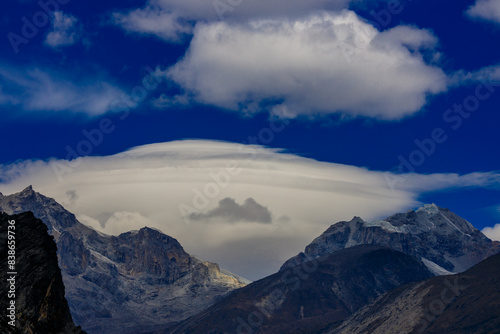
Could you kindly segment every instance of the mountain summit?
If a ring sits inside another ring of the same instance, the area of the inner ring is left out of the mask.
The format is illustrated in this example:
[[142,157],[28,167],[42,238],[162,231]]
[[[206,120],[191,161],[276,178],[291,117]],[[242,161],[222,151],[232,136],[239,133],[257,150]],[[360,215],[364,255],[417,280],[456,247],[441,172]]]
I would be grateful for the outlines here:
[[422,260],[427,267],[436,275],[443,275],[453,273],[463,272],[486,258],[500,251],[500,243],[491,241],[467,221],[449,210],[433,204],[427,204],[418,209],[393,215],[383,220],[376,220],[372,222],[367,222],[356,216],[350,221],[344,221],[334,224],[307,246],[305,251],[286,261],[281,270],[295,266],[306,261],[320,257],[348,247],[365,244],[372,244],[388,247],[405,253]]
[[74,321],[90,334],[135,333],[149,332],[157,328],[163,328],[188,317],[210,306],[223,296],[237,288],[244,286],[249,282],[221,269],[217,264],[204,261],[190,255],[186,252],[177,240],[155,229],[145,227],[137,231],[131,231],[115,236],[106,235],[80,223],[75,216],[54,200],[34,191],[31,186],[18,193],[8,196],[0,195],[0,211],[12,214],[30,211],[47,225],[49,234],[53,236],[57,244],[58,257],[66,292],[66,296]]

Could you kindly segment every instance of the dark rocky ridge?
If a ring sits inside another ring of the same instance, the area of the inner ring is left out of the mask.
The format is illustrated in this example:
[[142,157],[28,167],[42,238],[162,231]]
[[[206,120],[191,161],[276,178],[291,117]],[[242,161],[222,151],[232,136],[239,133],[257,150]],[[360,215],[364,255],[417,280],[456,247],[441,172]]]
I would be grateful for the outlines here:
[[489,239],[476,229],[468,222],[447,209],[431,204],[423,207],[415,211],[411,210],[405,213],[396,214],[383,220],[369,223],[356,216],[350,222],[343,221],[333,225],[306,247],[305,251],[285,262],[281,270],[294,266],[310,259],[330,254],[341,249],[363,244],[375,244],[401,251],[422,260],[437,275],[465,271],[482,260],[500,251],[500,243]]
[[187,254],[177,240],[156,230],[148,228],[143,228],[136,232],[130,232],[124,233],[116,237],[111,237],[111,243],[107,248],[103,249],[102,254],[115,262],[124,264],[124,270],[131,275],[142,274],[149,275],[154,278],[157,284],[169,284],[186,275],[189,271],[192,260],[189,254]]
[[462,334],[478,333],[491,334],[500,333],[500,253],[485,260],[463,273],[452,276],[439,276],[417,283],[413,283],[396,289],[383,296],[374,303],[363,308],[349,318],[341,325],[327,331],[328,334],[359,334],[370,333],[374,334],[399,333],[416,334],[420,333],[435,334],[447,333]]
[[280,272],[255,282],[245,287],[235,291],[213,306],[181,323],[178,327],[162,332],[171,334],[184,333],[313,333],[328,323],[339,323],[365,305],[372,302],[386,292],[406,283],[425,279],[434,276],[423,263],[401,252],[373,245],[362,245],[336,252],[332,254]]
[[247,284],[243,280],[220,269],[216,264],[200,260],[187,254],[178,241],[157,230],[145,227],[138,231],[127,232],[117,236],[108,236],[80,223],[73,214],[66,210],[54,200],[38,193],[29,187],[19,193],[8,196],[0,195],[0,210],[10,214],[30,210],[47,224],[49,234],[53,235],[58,245],[58,255],[66,291],[66,296],[74,321],[89,333],[96,334],[129,333],[133,334],[151,331],[179,321],[197,313],[213,304],[229,292]]
[[[0,266],[2,270],[0,276],[2,293],[0,300],[0,328],[2,333],[59,334],[77,333],[85,334],[82,330],[76,327],[73,322],[65,296],[65,289],[60,270],[58,266],[56,245],[52,236],[48,235],[46,225],[40,220],[35,218],[31,212],[10,216],[4,213],[0,213]],[[17,273],[16,280],[16,308],[17,316],[15,329],[10,326],[5,311],[10,300],[7,294],[7,232],[9,219],[15,221],[15,248],[16,264],[15,269]]]

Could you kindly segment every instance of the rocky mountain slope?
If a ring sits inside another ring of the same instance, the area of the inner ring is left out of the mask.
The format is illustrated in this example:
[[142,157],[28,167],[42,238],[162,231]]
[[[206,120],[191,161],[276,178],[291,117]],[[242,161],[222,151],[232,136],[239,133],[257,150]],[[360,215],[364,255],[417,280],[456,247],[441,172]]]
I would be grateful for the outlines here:
[[219,269],[217,264],[202,261],[187,254],[176,240],[154,229],[147,228],[122,234],[118,236],[111,236],[100,233],[80,223],[75,216],[66,210],[54,200],[38,193],[29,187],[19,193],[8,196],[0,195],[0,210],[12,214],[30,210],[48,226],[48,231],[57,241],[59,261],[66,290],[66,296],[74,321],[89,333],[96,334],[101,333],[112,334],[141,333],[165,327],[197,313],[213,304],[230,291],[243,286],[248,282],[236,276]]
[[328,330],[327,334],[359,334],[370,333],[374,334],[397,333],[417,334],[422,333],[433,334],[448,333],[461,334],[478,333],[491,334],[500,333],[500,253],[485,260],[463,273],[452,276],[439,276],[417,283],[413,283],[396,289],[383,296],[374,303],[360,310],[345,321],[341,326]]
[[468,222],[447,209],[441,208],[432,203],[422,207],[415,211],[411,210],[405,213],[399,213],[382,220],[369,223],[356,216],[349,222],[343,221],[333,225],[306,247],[305,251],[287,261],[280,270],[284,270],[297,265],[305,261],[323,256],[345,248],[363,244],[375,244],[398,250],[422,260],[435,275],[440,275],[461,272],[465,271],[482,260],[500,251],[500,243],[491,241]]
[[328,323],[339,323],[365,305],[374,301],[384,293],[406,283],[425,279],[434,276],[423,263],[401,252],[373,245],[362,245],[339,251],[321,258],[307,262],[257,281],[241,289],[235,291],[208,309],[188,319],[175,328],[162,332],[171,334],[184,333],[313,333]]
[[[4,213],[0,213],[0,268],[1,293],[0,302],[0,333],[58,334],[84,333],[81,329],[76,327],[73,322],[65,296],[65,289],[58,263],[55,241],[47,232],[47,228],[41,220],[36,219],[31,212],[10,216]],[[8,268],[8,250],[15,252],[15,268]],[[13,238],[8,249],[8,225],[16,227],[10,229]],[[7,311],[12,299],[15,301],[15,312]],[[14,319],[15,327],[8,324]],[[9,275],[11,271],[16,272],[18,275]],[[10,292],[15,293],[11,297]],[[13,225],[8,223],[14,221]]]

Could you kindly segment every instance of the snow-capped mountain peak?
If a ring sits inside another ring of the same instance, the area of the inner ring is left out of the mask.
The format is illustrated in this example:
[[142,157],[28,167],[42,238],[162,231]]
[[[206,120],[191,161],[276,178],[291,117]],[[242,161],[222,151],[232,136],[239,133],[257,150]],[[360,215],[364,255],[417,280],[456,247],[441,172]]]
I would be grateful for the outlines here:
[[343,221],[332,225],[321,235],[306,247],[305,251],[290,259],[282,266],[282,270],[301,263],[309,259],[323,256],[334,252],[338,250],[363,244],[375,244],[395,249],[413,256],[421,260],[436,274],[463,272],[482,260],[500,251],[500,246],[499,242],[493,242],[472,226],[472,224],[447,209],[439,207],[435,204],[427,204],[416,210],[410,210],[404,213],[398,213],[384,219],[367,222],[356,216],[350,222]]
[[431,204],[426,204],[416,210],[416,212],[424,212],[429,215],[431,216],[439,213],[440,212],[440,208],[435,204],[433,203]]

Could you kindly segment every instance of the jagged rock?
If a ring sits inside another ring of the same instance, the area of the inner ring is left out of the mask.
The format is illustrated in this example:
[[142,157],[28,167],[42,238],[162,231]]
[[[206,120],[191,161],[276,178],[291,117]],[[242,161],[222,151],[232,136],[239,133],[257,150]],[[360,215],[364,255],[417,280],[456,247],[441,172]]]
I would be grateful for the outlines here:
[[118,263],[123,263],[125,271],[130,275],[144,274],[156,279],[156,284],[167,284],[175,281],[188,273],[190,269],[191,259],[190,255],[186,253],[178,241],[156,230],[149,228],[143,228],[136,232],[130,232],[124,233],[117,237],[111,237],[111,249],[103,250],[103,255]]
[[[11,216],[0,212],[0,266],[2,270],[0,274],[1,290],[0,307],[2,311],[0,315],[0,328],[2,333],[43,334],[53,334],[84,333],[79,327],[77,328],[73,322],[65,296],[65,289],[57,260],[56,245],[52,237],[47,232],[47,226],[40,220],[35,218],[31,212]],[[16,311],[15,328],[8,324],[11,319],[6,317],[6,309],[11,300],[6,292],[10,290],[7,285],[8,272],[7,259],[7,246],[8,222],[15,220],[15,273],[15,303]]]
[[421,259],[435,275],[463,272],[484,259],[500,251],[500,243],[491,241],[468,222],[447,209],[441,208],[432,203],[415,211],[411,210],[407,212],[393,215],[384,220],[380,220],[369,223],[358,217],[354,217],[350,222],[345,221],[334,224],[307,246],[304,252],[286,261],[281,270],[294,266],[310,259],[326,255],[342,249],[362,244],[374,244],[392,248]]
[[66,287],[66,296],[74,321],[90,334],[120,334],[149,332],[173,324],[197,313],[213,304],[229,292],[246,285],[248,281],[221,270],[214,264],[202,261],[187,254],[177,240],[151,228],[144,228],[114,236],[106,235],[80,223],[73,214],[67,211],[54,200],[38,193],[29,187],[19,193],[8,196],[0,195],[0,210],[10,213],[30,210],[47,224],[49,233],[53,235],[58,245],[58,251],[64,283]]

